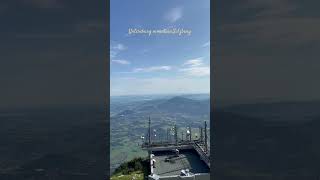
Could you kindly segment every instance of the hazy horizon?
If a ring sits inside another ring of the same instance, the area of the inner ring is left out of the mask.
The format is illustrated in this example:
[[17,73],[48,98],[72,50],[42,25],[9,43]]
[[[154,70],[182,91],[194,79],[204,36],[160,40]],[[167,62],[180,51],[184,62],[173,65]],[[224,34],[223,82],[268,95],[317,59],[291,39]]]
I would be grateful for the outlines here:
[[208,93],[204,92],[203,93],[199,92],[201,93],[158,93],[142,94],[132,94],[116,95],[110,95],[110,97],[115,97],[130,96],[169,96],[167,95],[172,96],[170,95],[174,96],[187,95],[207,95],[211,96],[210,95],[209,91]]

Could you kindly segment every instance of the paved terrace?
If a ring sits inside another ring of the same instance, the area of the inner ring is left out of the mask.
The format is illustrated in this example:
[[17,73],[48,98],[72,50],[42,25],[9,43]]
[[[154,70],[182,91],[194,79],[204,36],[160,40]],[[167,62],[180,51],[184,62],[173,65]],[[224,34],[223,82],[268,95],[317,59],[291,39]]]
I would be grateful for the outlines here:
[[[154,170],[154,174],[156,174],[160,176],[165,176],[180,175],[181,171],[181,170],[188,169],[192,174],[203,173],[209,173],[209,169],[207,165],[201,160],[198,154],[195,150],[180,150],[180,152],[179,157],[172,157],[174,156],[174,152],[169,151],[165,151],[153,152],[154,156],[154,158],[156,161]],[[165,160],[169,158],[169,160]]]
[[165,151],[169,151],[173,149],[186,150],[190,150],[194,149],[200,157],[200,159],[204,161],[209,168],[210,166],[210,149],[207,150],[209,150],[206,154],[205,150],[205,146],[204,143],[196,140],[192,140],[194,141],[181,141],[177,143],[179,144],[164,142],[154,142],[150,145],[147,143],[142,144],[142,148],[145,150],[151,151],[154,152]]

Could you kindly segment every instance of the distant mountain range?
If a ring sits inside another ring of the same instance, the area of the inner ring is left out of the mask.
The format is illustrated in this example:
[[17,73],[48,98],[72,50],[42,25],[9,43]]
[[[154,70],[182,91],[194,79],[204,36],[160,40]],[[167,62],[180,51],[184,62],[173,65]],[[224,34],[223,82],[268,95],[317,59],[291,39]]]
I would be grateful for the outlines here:
[[174,114],[184,114],[194,116],[198,115],[209,114],[210,110],[210,101],[209,99],[201,100],[195,100],[179,96],[178,96],[168,99],[156,99],[154,100],[146,101],[129,110],[128,109],[121,112],[116,115],[118,116],[127,115],[131,115],[135,113],[142,113],[148,115],[149,113],[149,115],[157,113],[169,114],[173,115]]

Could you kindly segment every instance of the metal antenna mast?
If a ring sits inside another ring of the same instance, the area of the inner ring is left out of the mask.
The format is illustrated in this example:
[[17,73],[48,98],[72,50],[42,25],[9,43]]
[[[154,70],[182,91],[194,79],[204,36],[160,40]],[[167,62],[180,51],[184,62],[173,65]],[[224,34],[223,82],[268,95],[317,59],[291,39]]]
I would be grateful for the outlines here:
[[178,144],[178,138],[177,129],[177,125],[175,124],[174,128],[175,138],[175,142],[177,146]]
[[169,142],[169,128],[167,128],[167,142]]
[[205,151],[208,152],[208,148],[207,139],[207,124],[205,120]]
[[191,126],[189,127],[190,135],[190,141],[192,141],[192,137]]
[[151,120],[149,115],[149,145],[151,145]]
[[203,132],[202,127],[199,127],[200,135],[200,142],[203,142]]
[[183,142],[183,137],[184,135],[182,130],[181,135],[181,139]]

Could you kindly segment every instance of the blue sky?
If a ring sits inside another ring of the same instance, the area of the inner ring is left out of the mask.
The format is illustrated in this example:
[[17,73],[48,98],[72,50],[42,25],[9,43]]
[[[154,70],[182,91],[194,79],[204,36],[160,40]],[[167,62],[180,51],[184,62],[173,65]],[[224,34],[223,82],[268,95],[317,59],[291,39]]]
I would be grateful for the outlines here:
[[[210,23],[210,0],[163,0],[159,1],[141,0],[111,0],[110,39],[110,52],[111,66],[110,70],[111,84],[111,95],[148,94],[189,93],[208,93],[210,89]],[[178,28],[192,31],[190,35],[185,34],[180,36],[176,34],[153,34],[150,36],[146,34],[128,34],[128,28],[145,29],[157,29],[155,30]]]

